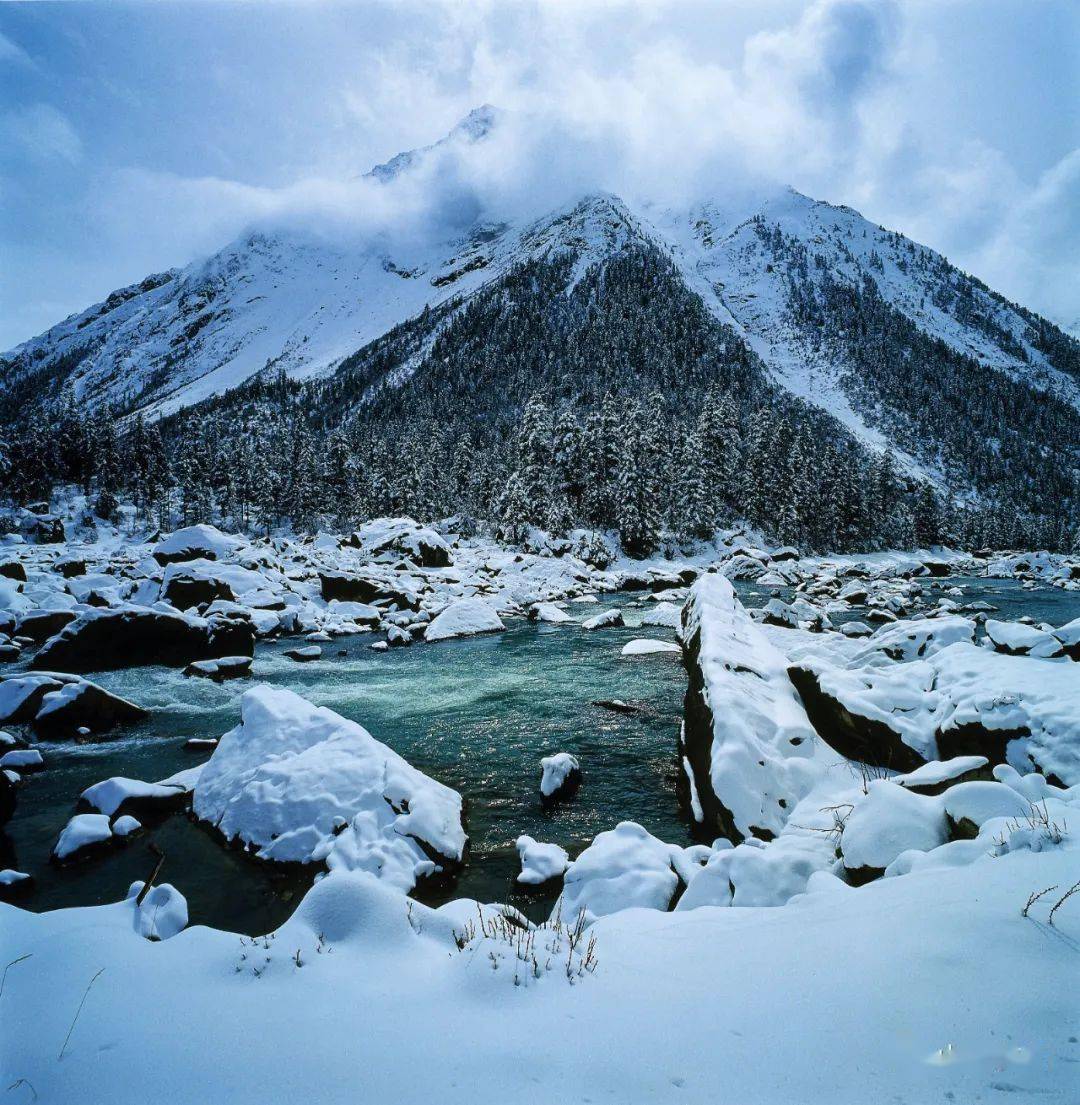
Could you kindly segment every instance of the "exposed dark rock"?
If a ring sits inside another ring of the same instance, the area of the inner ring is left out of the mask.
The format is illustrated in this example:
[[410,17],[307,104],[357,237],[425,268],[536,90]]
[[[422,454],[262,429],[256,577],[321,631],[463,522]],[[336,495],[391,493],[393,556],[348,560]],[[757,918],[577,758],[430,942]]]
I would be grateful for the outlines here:
[[177,609],[185,610],[211,603],[216,600],[235,601],[235,596],[230,586],[223,580],[201,574],[187,575],[180,571],[171,575],[163,587],[162,598]]
[[14,814],[16,806],[16,786],[7,776],[4,772],[0,771],[0,825],[6,824]]
[[93,611],[82,615],[44,645],[35,660],[35,669],[80,672],[158,664],[181,666],[196,660],[235,656],[252,656],[254,648],[254,630],[250,620],[216,615],[207,620],[144,607],[129,607],[124,609]]
[[20,636],[29,637],[35,644],[40,644],[61,631],[65,626],[74,621],[77,615],[71,610],[35,610],[19,617],[16,626],[16,633]]
[[595,706],[600,707],[615,712],[627,714],[643,713],[644,707],[626,702],[618,699],[612,700],[597,700],[592,703]]
[[73,578],[86,573],[86,564],[85,560],[71,558],[58,561],[55,566],[64,578]]
[[0,563],[0,576],[9,579],[19,582],[26,582],[27,578],[24,566],[19,560],[11,560]]
[[327,600],[355,601],[372,604],[381,600],[395,603],[400,609],[416,610],[420,608],[419,597],[413,592],[376,577],[344,572],[319,572],[322,597]]
[[865,763],[901,771],[911,771],[923,764],[925,759],[902,740],[898,732],[880,720],[861,716],[846,705],[822,690],[817,673],[807,665],[794,664],[788,668],[788,674],[800,695],[808,716],[816,731],[829,746],[846,757]]

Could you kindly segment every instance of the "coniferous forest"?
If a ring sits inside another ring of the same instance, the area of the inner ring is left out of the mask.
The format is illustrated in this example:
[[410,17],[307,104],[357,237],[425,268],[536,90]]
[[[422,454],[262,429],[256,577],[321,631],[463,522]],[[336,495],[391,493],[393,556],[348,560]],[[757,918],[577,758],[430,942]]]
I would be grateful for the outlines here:
[[248,384],[163,419],[119,409],[86,411],[64,390],[41,402],[29,416],[8,406],[2,463],[3,492],[12,505],[46,500],[59,484],[78,484],[105,519],[126,499],[162,528],[209,520],[249,531],[340,529],[377,515],[457,516],[462,528],[483,527],[512,542],[524,540],[531,526],[561,534],[578,527],[613,531],[628,554],[646,555],[710,536],[718,527],[745,521],[773,540],[817,551],[849,551],[931,544],[1068,549],[1078,540],[1076,411],[1064,401],[1038,394],[927,336],[881,298],[871,280],[861,289],[807,276],[815,261],[797,244],[762,226],[773,252],[787,259],[795,322],[815,345],[846,365],[849,396],[870,424],[885,424],[898,451],[868,449],[834,418],[771,384],[761,362],[738,334],[715,319],[658,250],[636,245],[575,278],[573,254],[522,264],[473,298],[426,311],[348,357],[329,378],[298,384],[270,365]]

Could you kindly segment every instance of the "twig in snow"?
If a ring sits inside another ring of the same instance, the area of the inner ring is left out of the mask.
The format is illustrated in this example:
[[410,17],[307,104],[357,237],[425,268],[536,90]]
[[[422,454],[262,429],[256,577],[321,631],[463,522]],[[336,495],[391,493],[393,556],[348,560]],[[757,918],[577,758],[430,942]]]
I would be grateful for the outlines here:
[[1030,908],[1040,899],[1047,894],[1058,888],[1054,885],[1037,892],[1033,891],[1030,895],[1022,911],[1022,917],[1028,917]]
[[136,898],[136,906],[141,906],[143,901],[149,892],[159,874],[165,859],[165,854],[151,842],[148,846],[148,850],[157,857],[157,861],[149,877],[144,883],[142,888]]
[[1052,925],[1054,916],[1057,910],[1072,896],[1080,891],[1080,879],[1069,888],[1069,890],[1055,903],[1050,912],[1048,918],[1048,923]]
[[30,958],[33,953],[29,953],[13,960],[5,966],[2,977],[0,977],[0,997],[2,995],[8,971],[12,967]]
[[33,1084],[24,1077],[18,1079],[7,1088],[7,1093],[23,1085],[27,1086],[32,1095],[31,1101],[37,1101],[39,1096]]
[[75,1026],[91,988],[106,968],[103,967],[96,973],[90,981],[84,993],[58,1056],[58,1062],[62,1059]]

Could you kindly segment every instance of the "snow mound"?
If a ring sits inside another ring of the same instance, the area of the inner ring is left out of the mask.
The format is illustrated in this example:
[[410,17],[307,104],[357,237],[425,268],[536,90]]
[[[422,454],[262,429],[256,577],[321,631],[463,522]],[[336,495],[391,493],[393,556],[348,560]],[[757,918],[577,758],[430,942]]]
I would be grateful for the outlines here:
[[240,538],[224,533],[212,525],[200,524],[180,529],[162,538],[153,546],[153,555],[160,564],[197,559],[222,560],[236,552],[244,543]]
[[135,931],[149,941],[167,940],[184,929],[188,923],[188,908],[186,899],[175,887],[166,883],[153,886],[140,903],[136,900],[145,885],[142,881],[136,881],[130,886],[125,899],[131,901],[134,913],[133,922]]
[[621,822],[615,829],[598,834],[590,845],[566,868],[563,892],[555,908],[566,923],[573,924],[583,912],[587,923],[609,914],[635,907],[668,910],[680,883],[675,867],[675,856],[683,850],[664,843],[635,822]]
[[558,845],[538,842],[530,836],[523,834],[516,839],[516,846],[521,862],[521,870],[517,877],[517,882],[527,885],[540,885],[552,879],[562,876],[569,865],[569,857],[566,851]]
[[869,783],[867,798],[856,806],[844,824],[840,844],[845,866],[849,874],[864,870],[868,874],[881,872],[902,853],[909,850],[928,852],[942,844],[948,839],[948,828],[941,800],[915,794],[889,780],[876,780]]
[[194,786],[194,815],[216,827],[228,840],[239,840],[265,860],[304,863],[325,861],[330,869],[366,869],[402,887],[435,870],[435,857],[447,863],[461,863],[467,841],[462,825],[462,799],[456,792],[427,777],[357,724],[284,689],[261,685],[246,692],[241,701],[241,724],[224,735]]

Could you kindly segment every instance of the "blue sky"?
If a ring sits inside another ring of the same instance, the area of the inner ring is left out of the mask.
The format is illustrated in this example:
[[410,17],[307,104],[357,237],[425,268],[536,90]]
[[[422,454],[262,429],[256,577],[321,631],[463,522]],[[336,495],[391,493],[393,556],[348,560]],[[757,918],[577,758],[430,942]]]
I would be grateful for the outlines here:
[[0,349],[9,347],[126,283],[208,253],[268,214],[302,217],[338,200],[340,187],[378,161],[440,137],[473,106],[490,101],[534,119],[535,171],[550,185],[631,189],[642,194],[721,190],[734,180],[786,182],[823,199],[845,203],[940,250],[999,290],[1067,325],[1080,323],[1080,6],[1072,0],[885,0],[614,2],[600,4],[67,3],[0,4]]

